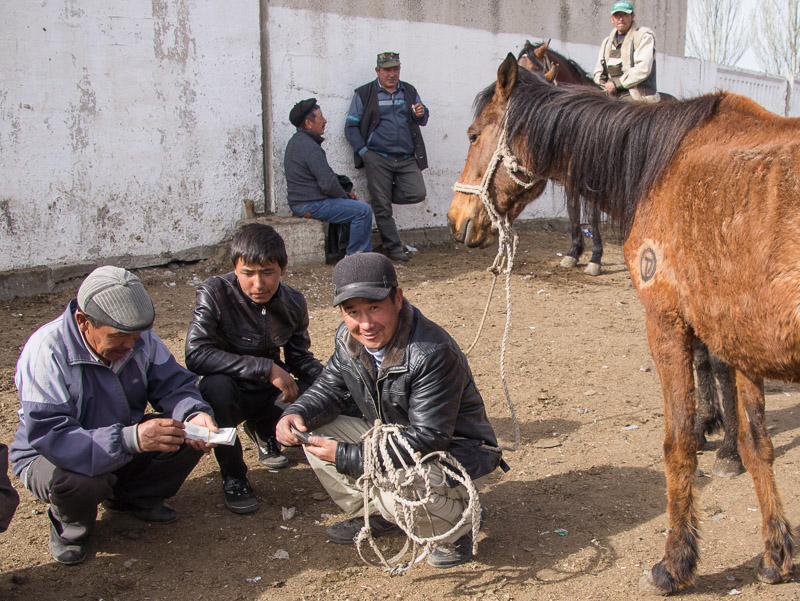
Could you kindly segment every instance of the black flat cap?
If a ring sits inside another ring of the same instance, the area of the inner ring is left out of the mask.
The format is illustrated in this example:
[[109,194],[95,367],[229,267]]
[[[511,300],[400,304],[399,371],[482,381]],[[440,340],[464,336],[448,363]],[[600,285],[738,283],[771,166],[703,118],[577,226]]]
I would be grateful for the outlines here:
[[310,98],[297,102],[290,111],[289,118],[290,122],[296,127],[301,127],[307,115],[317,104],[316,98]]
[[388,297],[392,288],[398,287],[396,272],[394,267],[388,258],[379,253],[359,253],[347,256],[336,264],[333,271],[332,280],[335,287],[333,306],[337,306],[347,300],[355,298],[364,298],[372,300],[383,300]]

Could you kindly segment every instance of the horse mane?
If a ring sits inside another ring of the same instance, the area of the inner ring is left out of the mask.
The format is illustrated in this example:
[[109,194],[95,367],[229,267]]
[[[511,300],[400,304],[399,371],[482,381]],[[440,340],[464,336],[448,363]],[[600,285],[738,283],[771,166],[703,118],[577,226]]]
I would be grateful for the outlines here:
[[[630,230],[637,206],[646,196],[671,161],[676,150],[688,133],[714,114],[726,94],[721,92],[690,99],[659,103],[636,103],[610,97],[601,91],[579,87],[556,87],[547,82],[541,75],[518,68],[516,83],[509,100],[506,116],[506,129],[508,141],[522,141],[527,165],[534,167],[538,175],[561,174],[568,193],[579,195],[620,220],[620,231],[625,236]],[[476,110],[484,108],[492,98],[487,88],[478,95],[475,102]]]
[[[548,47],[547,53],[551,54],[572,67],[582,79],[586,80],[587,84],[595,85],[591,75],[582,68],[575,60],[566,57]],[[540,62],[533,52],[545,43],[540,43],[532,44],[526,40],[526,43],[517,55],[518,60],[525,56],[538,65],[544,70]]]

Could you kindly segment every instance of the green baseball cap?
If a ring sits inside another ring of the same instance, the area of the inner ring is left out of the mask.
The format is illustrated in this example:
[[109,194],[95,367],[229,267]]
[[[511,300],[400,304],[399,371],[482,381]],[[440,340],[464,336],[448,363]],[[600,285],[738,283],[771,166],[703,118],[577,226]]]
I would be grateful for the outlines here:
[[626,0],[621,0],[616,2],[612,6],[611,13],[612,15],[619,12],[630,14],[634,12],[632,3]]

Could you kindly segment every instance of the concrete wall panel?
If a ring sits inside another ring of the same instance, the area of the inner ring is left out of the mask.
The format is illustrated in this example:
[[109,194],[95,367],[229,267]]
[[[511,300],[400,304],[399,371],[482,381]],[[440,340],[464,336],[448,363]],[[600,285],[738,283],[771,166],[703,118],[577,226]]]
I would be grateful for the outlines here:
[[[424,173],[428,194],[428,199],[419,205],[394,207],[399,229],[444,226],[452,194],[452,186],[463,167],[468,145],[466,131],[472,119],[472,102],[479,91],[495,80],[497,68],[508,52],[519,52],[526,38],[514,33],[500,33],[439,23],[425,23],[348,15],[312,10],[270,6],[267,23],[269,44],[271,89],[268,96],[272,113],[271,206],[278,214],[289,215],[283,169],[283,156],[286,144],[296,129],[288,122],[288,114],[295,102],[308,97],[316,97],[328,122],[323,146],[335,171],[346,174],[354,180],[358,192],[366,200],[366,181],[362,171],[354,169],[351,148],[344,136],[345,119],[354,88],[375,78],[375,59],[378,52],[386,50],[399,51],[402,63],[401,78],[414,84],[431,113],[428,125],[422,129],[428,152],[430,167]],[[563,215],[563,194],[546,195],[527,211],[525,217]],[[552,46],[591,69],[596,55],[596,47],[580,44],[564,45],[555,39]]]
[[263,199],[263,173],[258,6],[252,2],[205,3],[192,0],[112,1],[71,0],[66,2],[9,3],[0,22],[0,54],[4,73],[0,96],[0,231],[0,271],[24,267],[91,261],[104,257],[160,255],[214,243],[229,233],[240,214],[241,198]]

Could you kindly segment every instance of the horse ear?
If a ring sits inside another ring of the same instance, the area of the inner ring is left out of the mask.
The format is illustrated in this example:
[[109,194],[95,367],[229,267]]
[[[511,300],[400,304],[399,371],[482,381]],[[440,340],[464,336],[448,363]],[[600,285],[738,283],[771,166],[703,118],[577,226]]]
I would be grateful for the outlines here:
[[547,52],[551,39],[547,41],[533,51],[538,60],[542,60]]
[[523,47],[524,49],[528,48],[532,46],[531,42],[528,40],[526,40]]
[[551,83],[555,81],[557,75],[558,69],[558,65],[554,64],[551,68],[544,76],[547,81]]
[[498,69],[497,80],[494,97],[495,101],[503,102],[509,98],[516,82],[518,69],[517,61],[512,53],[509,53]]

